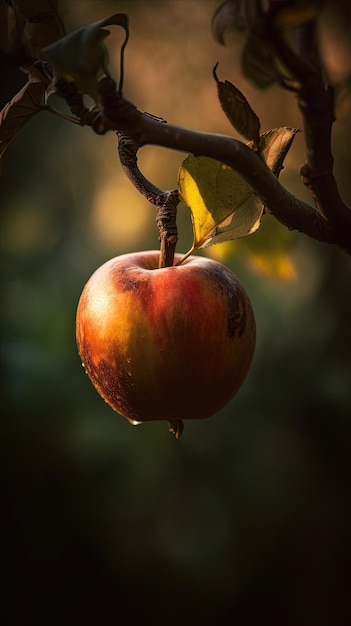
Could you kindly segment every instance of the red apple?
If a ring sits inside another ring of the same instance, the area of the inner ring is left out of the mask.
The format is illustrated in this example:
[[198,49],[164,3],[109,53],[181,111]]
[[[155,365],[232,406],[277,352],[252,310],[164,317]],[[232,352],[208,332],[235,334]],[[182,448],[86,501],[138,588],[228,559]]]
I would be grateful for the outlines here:
[[[202,419],[213,415],[226,405],[238,390],[247,375],[255,348],[255,319],[249,299],[240,281],[229,269],[219,263],[204,257],[190,256],[182,265],[158,269],[159,251],[145,251],[119,256],[108,261],[95,271],[85,286],[78,304],[76,323],[76,334],[79,353],[87,373],[99,393],[114,410],[132,421]],[[175,263],[181,259],[181,255],[175,255]]]

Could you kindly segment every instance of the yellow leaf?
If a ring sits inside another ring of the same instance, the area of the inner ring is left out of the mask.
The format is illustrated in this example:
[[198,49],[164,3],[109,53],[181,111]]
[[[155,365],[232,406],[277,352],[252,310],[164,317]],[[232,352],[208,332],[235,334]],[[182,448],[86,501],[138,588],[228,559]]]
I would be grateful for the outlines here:
[[191,210],[194,236],[192,251],[201,247],[205,247],[230,239],[234,239],[248,235],[258,228],[263,209],[263,205],[259,200],[250,187],[237,172],[223,163],[207,157],[188,156],[184,161],[179,173],[179,188],[182,199]]
[[[182,263],[188,255],[199,248],[203,248],[228,241],[245,237],[255,232],[260,227],[264,205],[247,182],[242,178],[240,174],[225,164],[211,158],[200,156],[189,156],[184,160],[180,169],[178,183],[181,198],[190,209],[192,220],[194,236],[192,248],[181,261]],[[259,138],[258,151],[274,174],[278,177],[283,165],[283,161],[299,129],[283,127],[270,130]]]

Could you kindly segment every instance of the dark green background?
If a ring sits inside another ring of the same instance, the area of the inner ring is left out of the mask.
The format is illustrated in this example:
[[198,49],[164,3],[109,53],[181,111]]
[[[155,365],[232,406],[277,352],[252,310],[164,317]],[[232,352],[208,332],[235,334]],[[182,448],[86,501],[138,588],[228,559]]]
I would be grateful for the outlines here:
[[[297,283],[280,282],[254,273],[240,254],[229,256],[227,262],[245,284],[256,313],[258,340],[254,361],[247,380],[236,398],[218,415],[203,422],[186,422],[183,439],[177,441],[168,434],[166,423],[152,423],[133,428],[102,401],[85,376],[75,348],[75,311],[80,292],[93,270],[113,254],[94,244],[94,232],[87,227],[87,214],[96,183],[94,156],[83,148],[79,165],[70,162],[70,141],[77,142],[92,131],[72,127],[44,112],[29,123],[5,154],[0,181],[2,221],[2,451],[4,574],[6,581],[4,610],[9,612],[3,623],[27,625],[76,624],[177,624],[183,621],[204,624],[330,625],[348,623],[350,576],[350,541],[351,271],[351,260],[336,248],[293,235],[289,245],[298,268]],[[344,120],[344,132],[338,134],[335,149],[338,176],[344,199],[351,202],[349,123]],[[6,102],[24,78],[1,68],[2,103]],[[145,249],[157,246],[157,232],[151,228],[139,246]],[[34,227],[33,246],[20,245],[24,230]],[[119,167],[114,150],[109,158]],[[20,188],[23,206],[16,204]],[[39,226],[33,227],[34,216],[39,216]],[[26,221],[26,202],[32,216]],[[286,176],[297,177],[289,168]]]

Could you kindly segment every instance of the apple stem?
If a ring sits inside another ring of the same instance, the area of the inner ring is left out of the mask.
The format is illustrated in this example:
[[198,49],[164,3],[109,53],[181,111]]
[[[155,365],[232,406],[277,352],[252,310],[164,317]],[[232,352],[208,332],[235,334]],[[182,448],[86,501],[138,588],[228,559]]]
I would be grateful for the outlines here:
[[175,250],[178,238],[177,226],[176,224],[177,206],[179,202],[179,197],[178,190],[174,190],[165,193],[164,204],[158,208],[156,221],[159,232],[160,248],[159,268],[173,266]]
[[188,258],[197,248],[198,247],[192,246],[188,252],[174,265],[179,266],[185,262]]
[[175,436],[177,440],[181,437],[184,429],[184,425],[182,420],[173,420],[168,422],[169,426],[169,432]]

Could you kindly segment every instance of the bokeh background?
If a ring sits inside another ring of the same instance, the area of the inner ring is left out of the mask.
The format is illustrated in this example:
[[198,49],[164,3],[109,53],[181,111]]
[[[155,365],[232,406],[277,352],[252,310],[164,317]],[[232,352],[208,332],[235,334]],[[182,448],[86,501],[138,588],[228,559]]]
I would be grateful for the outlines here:
[[[1,179],[2,379],[1,419],[3,427],[2,475],[4,486],[4,573],[7,580],[4,624],[38,625],[67,624],[178,624],[182,620],[205,625],[235,623],[300,625],[346,624],[350,601],[350,535],[351,261],[342,251],[288,231],[267,214],[259,231],[247,239],[206,249],[206,253],[228,265],[244,283],[256,312],[258,342],[252,368],[240,392],[224,410],[204,422],[187,422],[182,440],[176,441],[160,421],[133,428],[102,401],[84,373],[75,346],[75,311],[82,288],[94,269],[113,256],[130,251],[159,247],[154,210],[126,179],[118,162],[116,137],[112,133],[102,137],[45,112],[34,117],[17,136],[3,158]],[[240,74],[240,41],[232,37],[224,49],[212,39],[210,24],[219,0],[82,1],[61,3],[62,17],[68,30],[121,11],[129,14],[131,35],[126,52],[125,96],[139,108],[194,130],[234,134],[218,103],[211,69],[219,61],[218,78],[230,80],[244,92],[261,120],[262,131],[281,125],[302,125],[293,95],[274,87],[260,92]],[[333,132],[335,171],[344,200],[351,203],[350,101],[343,100]],[[149,146],[138,153],[141,170],[154,182],[167,190],[176,187],[178,170],[184,155]],[[305,156],[301,133],[288,156],[280,179],[295,194],[308,200],[297,171]],[[2,106],[25,81],[23,75],[1,67]],[[179,206],[179,251],[187,252],[192,240],[189,209]],[[113,26],[107,42],[112,73],[118,78],[118,52],[124,33]]]

